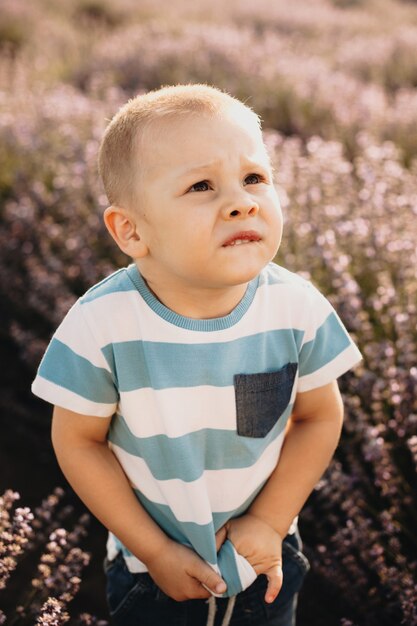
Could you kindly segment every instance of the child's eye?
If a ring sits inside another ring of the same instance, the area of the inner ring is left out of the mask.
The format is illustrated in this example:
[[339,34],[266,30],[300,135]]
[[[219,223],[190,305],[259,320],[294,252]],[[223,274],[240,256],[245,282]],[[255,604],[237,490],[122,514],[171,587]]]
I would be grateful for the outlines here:
[[190,187],[189,191],[193,192],[197,192],[208,191],[210,188],[208,181],[203,180],[205,181],[200,181],[194,184]]
[[257,184],[264,181],[263,177],[261,175],[253,173],[250,173],[245,179],[245,184],[250,184],[248,185]]

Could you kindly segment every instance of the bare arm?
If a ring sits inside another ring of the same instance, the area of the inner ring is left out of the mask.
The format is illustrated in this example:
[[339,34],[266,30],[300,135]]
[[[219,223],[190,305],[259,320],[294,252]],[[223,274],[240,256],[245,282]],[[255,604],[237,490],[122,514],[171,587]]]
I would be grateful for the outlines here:
[[[134,493],[117,459],[108,447],[106,439],[111,419],[83,415],[55,406],[52,423],[52,442],[60,467],[71,485],[90,511],[138,558],[145,563],[156,583],[169,595],[178,600],[189,598],[206,598],[210,595],[202,584],[214,590],[223,581],[212,569],[191,550],[169,539],[143,508]],[[220,592],[225,590],[224,582]]]
[[248,511],[266,522],[284,538],[294,518],[299,512],[318,481],[328,466],[339,441],[343,420],[343,405],[337,382],[333,381],[327,385],[310,391],[297,394],[295,402],[278,464],[264,487]]
[[293,519],[298,514],[309,495],[329,464],[339,439],[343,420],[343,405],[336,380],[323,387],[297,395],[278,464],[260,493],[254,501],[247,513],[240,517],[229,521],[217,534],[218,546],[228,536],[240,554],[246,557],[257,573],[264,573],[268,579],[268,585],[265,596],[266,602],[272,602],[278,594],[282,585],[282,561],[281,546]]

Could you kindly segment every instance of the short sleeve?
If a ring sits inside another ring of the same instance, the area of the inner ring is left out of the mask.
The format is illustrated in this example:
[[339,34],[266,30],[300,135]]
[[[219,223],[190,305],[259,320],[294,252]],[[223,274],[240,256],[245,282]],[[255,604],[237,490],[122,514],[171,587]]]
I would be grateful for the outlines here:
[[78,300],[67,314],[52,338],[42,359],[35,379],[32,384],[32,392],[39,397],[55,405],[83,414],[104,417],[109,417],[115,412],[118,400],[118,392],[113,379],[112,373],[93,330],[87,321],[83,312],[83,304]]
[[304,392],[325,385],[336,379],[354,366],[362,359],[362,355],[351,338],[336,312],[330,303],[310,282],[307,291],[306,314],[306,322],[304,335],[299,355],[299,369],[298,392]]

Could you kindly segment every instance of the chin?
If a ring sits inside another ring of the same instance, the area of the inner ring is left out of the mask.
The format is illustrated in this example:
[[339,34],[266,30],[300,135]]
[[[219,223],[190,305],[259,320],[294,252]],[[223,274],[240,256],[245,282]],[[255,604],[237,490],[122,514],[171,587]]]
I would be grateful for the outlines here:
[[232,275],[229,275],[229,279],[228,283],[231,286],[235,286],[248,283],[249,282],[259,275],[259,274],[265,266],[266,264],[256,268],[243,270],[241,268]]

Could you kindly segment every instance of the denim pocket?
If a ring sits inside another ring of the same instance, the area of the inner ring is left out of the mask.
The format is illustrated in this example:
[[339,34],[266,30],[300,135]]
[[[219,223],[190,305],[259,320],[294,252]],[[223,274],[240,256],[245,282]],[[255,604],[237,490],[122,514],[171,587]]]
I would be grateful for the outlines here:
[[106,560],[104,566],[107,579],[107,587],[106,591],[108,605],[110,614],[114,624],[122,623],[126,626],[130,623],[128,617],[129,610],[135,605],[138,597],[147,595],[150,599],[156,595],[157,588],[148,573],[143,573],[137,574],[131,573],[128,569],[121,552],[119,552],[115,559],[110,562]]
[[292,535],[287,535],[282,544],[282,552],[284,565],[286,560],[296,565],[303,578],[310,568],[310,564],[307,558],[302,551],[302,547],[298,532],[298,531]]
[[307,558],[302,551],[301,544],[298,533],[291,535],[287,535],[282,544],[283,576],[283,585],[278,597],[283,604],[291,599],[295,594],[299,592],[303,584],[305,576],[310,569],[310,564]]
[[294,363],[289,363],[276,372],[252,374],[239,374],[234,376],[234,384],[236,404],[237,424],[237,433],[241,436],[258,438],[265,437],[276,423],[288,405],[290,400],[298,365]]
[[[302,587],[306,575],[310,569],[310,564],[307,558],[303,553],[301,540],[298,531],[295,534],[287,535],[282,543],[283,583],[280,591],[275,601],[271,604],[266,604],[265,607],[268,617],[273,618],[286,613],[288,608],[289,612],[294,614],[291,620],[295,620],[296,598]],[[292,624],[296,621],[286,620],[281,621],[277,620],[270,623],[285,624]],[[266,591],[267,583],[265,579],[264,587]]]

